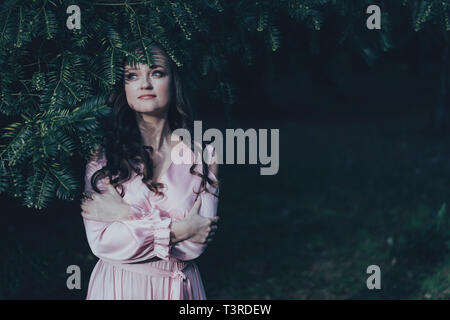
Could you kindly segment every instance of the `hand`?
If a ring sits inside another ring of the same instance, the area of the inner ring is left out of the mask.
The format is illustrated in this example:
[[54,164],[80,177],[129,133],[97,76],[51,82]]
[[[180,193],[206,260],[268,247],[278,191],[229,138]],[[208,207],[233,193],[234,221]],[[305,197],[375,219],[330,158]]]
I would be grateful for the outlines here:
[[96,193],[92,195],[91,199],[86,199],[82,200],[81,207],[83,209],[82,216],[88,219],[104,221],[118,221],[128,219],[130,216],[130,207],[123,199],[114,187],[109,183],[108,177],[106,183],[107,190],[105,193],[101,194]]
[[205,244],[211,242],[214,235],[217,229],[218,216],[212,218],[208,218],[200,216],[199,212],[201,204],[201,198],[199,197],[194,204],[193,208],[190,211],[186,216],[185,220],[189,227],[191,235],[188,239],[193,242]]

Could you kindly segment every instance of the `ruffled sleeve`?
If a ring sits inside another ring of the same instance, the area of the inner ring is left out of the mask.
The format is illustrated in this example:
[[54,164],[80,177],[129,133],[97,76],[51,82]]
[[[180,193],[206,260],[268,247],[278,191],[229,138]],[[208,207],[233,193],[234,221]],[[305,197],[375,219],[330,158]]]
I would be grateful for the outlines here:
[[[168,261],[170,249],[170,227],[173,219],[166,217],[161,217],[159,209],[153,208],[144,212],[140,208],[132,206],[130,219],[126,220],[107,222],[83,218],[87,239],[90,247],[94,255],[101,259],[112,262],[123,263],[141,262],[156,257]],[[102,168],[106,162],[104,158],[91,160],[86,166],[85,185],[85,193],[93,193],[90,180],[93,173]],[[105,186],[102,180],[98,184],[101,191]]]

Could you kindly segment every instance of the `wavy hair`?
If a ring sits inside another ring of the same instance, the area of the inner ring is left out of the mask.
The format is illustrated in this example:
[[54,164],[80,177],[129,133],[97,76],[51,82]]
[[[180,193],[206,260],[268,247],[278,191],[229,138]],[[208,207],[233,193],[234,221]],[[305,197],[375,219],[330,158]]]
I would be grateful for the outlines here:
[[[124,73],[122,73],[121,78],[109,97],[107,103],[113,110],[112,117],[108,118],[105,129],[106,133],[100,148],[96,153],[104,152],[107,162],[106,166],[97,171],[92,175],[90,183],[96,192],[101,193],[97,186],[99,180],[108,177],[112,185],[121,189],[120,196],[124,196],[123,183],[131,179],[132,171],[143,175],[142,181],[151,191],[160,196],[164,196],[163,192],[160,190],[165,184],[153,182],[153,162],[144,147],[136,118],[136,111],[129,106],[126,98]],[[151,50],[156,49],[162,51],[169,62],[170,67],[172,96],[168,112],[168,122],[171,132],[179,128],[187,129],[191,135],[191,149],[194,153],[194,144],[192,130],[192,118],[189,100],[183,90],[183,79],[179,72],[178,68],[158,44],[152,44]],[[220,181],[213,181],[208,177],[209,171],[207,162],[202,160],[202,175],[194,170],[197,165],[194,160],[194,164],[190,168],[190,174],[201,177],[201,184],[197,196],[204,191],[212,194],[207,188],[207,183],[216,188]],[[143,172],[140,172],[139,164],[143,164]],[[128,62],[124,59],[124,65]]]

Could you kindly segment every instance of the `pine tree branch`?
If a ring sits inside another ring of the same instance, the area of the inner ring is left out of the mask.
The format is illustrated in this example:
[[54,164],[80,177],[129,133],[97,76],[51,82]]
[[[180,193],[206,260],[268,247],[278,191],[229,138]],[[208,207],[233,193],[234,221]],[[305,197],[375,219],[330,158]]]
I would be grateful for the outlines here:
[[24,93],[18,92],[20,93],[10,93],[10,95],[15,96],[34,96],[38,97],[42,96],[40,94]]
[[9,12],[8,10],[8,14],[6,18],[2,32],[0,39],[0,43],[3,42],[5,34],[5,32],[9,18],[12,11],[13,7],[10,7]]
[[148,51],[143,39],[143,37],[140,25],[138,15],[137,17],[136,13],[132,7],[127,5],[126,8],[130,8],[128,9],[132,10],[133,14],[136,18],[136,22],[138,29],[139,35],[143,49],[145,54],[146,60],[146,62],[149,66],[153,64],[153,63],[148,53]]

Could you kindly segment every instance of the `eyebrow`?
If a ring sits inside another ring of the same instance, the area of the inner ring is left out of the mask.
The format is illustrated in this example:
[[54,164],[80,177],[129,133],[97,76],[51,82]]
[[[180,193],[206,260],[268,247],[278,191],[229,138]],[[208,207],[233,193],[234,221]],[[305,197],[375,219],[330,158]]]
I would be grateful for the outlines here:
[[[141,70],[136,68],[131,67],[126,67],[125,71],[134,71]],[[155,69],[159,67],[164,68],[165,68],[165,67],[161,65],[153,64],[154,65],[150,66],[150,69]]]

